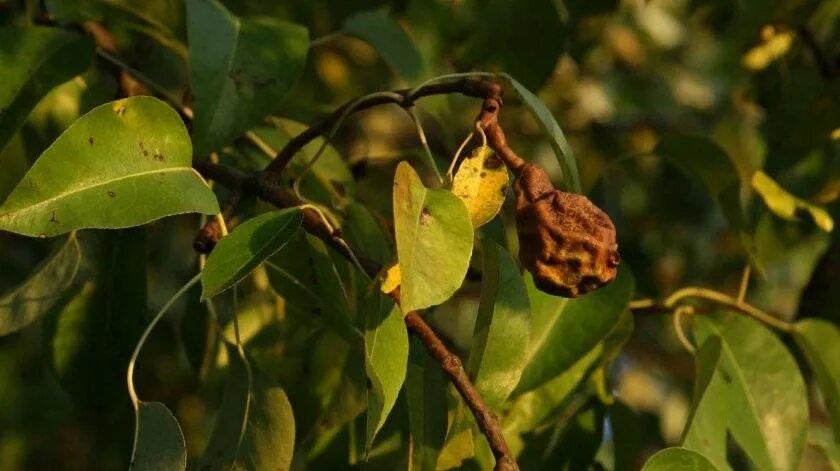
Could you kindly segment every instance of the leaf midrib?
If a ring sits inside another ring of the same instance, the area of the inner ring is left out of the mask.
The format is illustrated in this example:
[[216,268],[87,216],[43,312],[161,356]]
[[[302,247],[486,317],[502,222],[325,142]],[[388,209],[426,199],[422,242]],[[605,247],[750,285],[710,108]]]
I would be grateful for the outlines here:
[[4,213],[0,214],[0,220],[15,216],[19,216],[36,210],[37,208],[73,195],[89,191],[124,180],[142,177],[155,174],[181,172],[195,172],[191,167],[172,167],[162,169],[152,170],[135,173],[103,181],[90,186],[73,188],[72,190],[63,192],[56,195],[27,206]]
[[[765,438],[762,424],[759,418],[760,416],[757,406],[747,385],[746,379],[743,375],[742,370],[743,369],[733,351],[729,345],[729,340],[723,334],[716,324],[710,322],[711,328],[721,339],[722,350],[729,356],[732,362],[736,367],[734,374],[740,384],[746,398],[751,411],[757,423],[760,435]],[[774,461],[768,449],[764,446],[766,443],[762,441],[763,450],[766,457],[773,463]]]

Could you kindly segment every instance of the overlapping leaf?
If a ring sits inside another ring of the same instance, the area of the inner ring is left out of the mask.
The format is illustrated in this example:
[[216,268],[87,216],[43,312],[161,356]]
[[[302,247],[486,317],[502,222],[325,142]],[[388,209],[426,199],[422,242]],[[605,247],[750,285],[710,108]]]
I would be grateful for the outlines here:
[[138,433],[135,444],[135,449],[129,469],[133,471],[180,471],[186,469],[187,461],[187,456],[183,433],[176,419],[164,404],[157,402],[141,402],[139,406],[137,429]]
[[406,376],[409,349],[407,332],[400,309],[376,290],[372,290],[371,297],[365,304],[365,333],[364,338],[366,371],[370,382],[366,426],[365,448],[369,451],[375,437],[385,422],[396,401]]
[[485,224],[498,214],[504,202],[507,193],[509,178],[506,167],[489,147],[478,147],[462,161],[453,180],[452,192],[464,201],[474,227],[477,228]]
[[727,420],[729,416],[729,405],[725,380],[722,374],[722,347],[720,337],[712,336],[707,339],[695,355],[697,373],[694,385],[694,402],[690,416],[681,440],[681,447],[704,454],[719,470],[731,469],[726,459]]
[[37,102],[53,88],[83,72],[90,66],[94,55],[94,45],[92,39],[62,29],[42,27],[2,27],[0,31],[0,68],[3,72],[3,79],[0,83],[0,151],[4,148],[8,140],[19,128]]
[[393,200],[395,232],[401,275],[401,306],[404,312],[439,304],[451,297],[460,286],[466,273],[473,247],[473,228],[466,208],[462,200],[448,191],[437,189],[427,189],[408,163],[402,161],[398,166],[394,182]]
[[381,11],[359,12],[345,19],[342,30],[367,42],[377,50],[388,65],[406,81],[413,82],[421,78],[423,70],[422,58],[416,46],[400,25],[385,13]]
[[673,447],[662,450],[653,455],[645,464],[641,471],[717,471],[717,468],[705,457],[700,453],[682,448]]
[[170,215],[192,212],[211,214],[219,212],[215,195],[191,166],[192,154],[190,140],[182,121],[175,111],[161,101],[151,97],[132,97],[99,106],[77,120],[44,152],[0,207],[0,229],[31,236],[48,237],[82,228],[118,228],[136,226]]
[[840,443],[840,367],[840,329],[833,323],[818,319],[804,319],[796,323],[793,337],[797,344],[803,352],[811,368],[814,372],[818,384],[823,394],[828,409],[830,413],[835,443]]
[[300,226],[302,214],[298,208],[290,208],[284,210],[265,213],[243,223],[221,240],[207,259],[207,263],[202,273],[202,299],[208,299],[233,286],[279,250],[291,239]]
[[715,372],[722,378],[724,399],[727,403],[727,424],[732,436],[757,467],[764,469],[796,469],[803,451],[808,427],[808,404],[804,382],[794,359],[779,339],[758,322],[741,315],[730,313],[717,316],[699,316],[694,319],[700,344],[715,335],[721,339],[720,362]]
[[275,292],[284,298],[287,310],[305,316],[315,315],[329,328],[352,343],[358,340],[358,331],[353,327],[349,302],[350,296],[326,245],[321,240],[302,231],[298,231],[291,238],[287,244],[269,259],[268,270],[269,280]]
[[415,336],[411,341],[409,362],[405,385],[412,445],[412,457],[413,468],[422,471],[435,471],[438,457],[443,446],[447,429],[446,380],[438,363],[430,356],[421,342]]
[[234,344],[226,344],[229,363],[228,373],[221,406],[205,455],[199,467],[203,469],[290,469],[295,441],[295,422],[290,403],[282,387],[274,380],[247,363]]
[[49,362],[60,384],[78,404],[95,411],[114,410],[117,404],[127,404],[128,395],[125,385],[125,373],[131,353],[147,321],[146,231],[143,227],[116,231],[92,231],[78,234],[84,260],[78,284],[82,286],[70,301],[45,319],[45,342]]
[[523,371],[531,332],[530,308],[527,290],[517,263],[506,251],[493,241],[485,239],[483,246],[483,273],[480,304],[473,335],[473,343],[469,352],[468,368],[477,389],[491,410],[499,411],[507,398],[515,388]]
[[634,281],[630,272],[623,268],[614,282],[581,298],[575,299],[560,298],[543,293],[535,288],[529,275],[526,282],[531,305],[531,331],[533,332],[526,357],[527,364],[515,392],[522,393],[535,388],[559,375],[581,358],[606,336],[618,322],[628,303],[633,292]]
[[25,327],[45,314],[57,303],[76,277],[81,263],[81,254],[79,244],[75,235],[71,235],[61,246],[59,250],[49,256],[33,274],[22,284],[9,293],[0,298],[0,336],[9,334]]
[[510,85],[520,97],[525,105],[548,138],[563,172],[563,180],[562,187],[565,191],[577,193],[581,192],[580,178],[575,158],[571,147],[568,143],[563,132],[551,112],[541,100],[529,90],[515,79],[507,74],[500,74]]
[[215,0],[188,0],[187,5],[187,16],[192,92],[195,97],[195,116],[193,134],[197,154],[204,155],[227,144],[263,119],[273,111],[303,71],[309,44],[308,31],[303,27],[269,18],[240,19],[231,14],[222,4]]

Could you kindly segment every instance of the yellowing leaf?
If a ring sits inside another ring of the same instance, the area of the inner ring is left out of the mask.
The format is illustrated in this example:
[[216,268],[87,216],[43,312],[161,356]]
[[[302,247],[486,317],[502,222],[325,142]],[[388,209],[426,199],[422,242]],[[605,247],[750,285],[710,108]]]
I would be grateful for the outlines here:
[[400,286],[401,280],[401,272],[399,264],[397,263],[388,268],[384,274],[383,280],[380,287],[381,291],[386,294],[392,292]]
[[764,172],[759,170],[752,176],[752,186],[761,197],[772,212],[785,219],[792,220],[798,220],[797,214],[804,210],[810,215],[816,225],[826,232],[832,232],[834,223],[832,217],[822,208],[796,197],[788,192]]
[[465,202],[473,227],[477,228],[489,222],[500,210],[505,198],[508,186],[509,178],[506,168],[501,161],[489,147],[484,146],[475,149],[472,154],[463,160],[454,178],[452,191]]
[[793,42],[794,36],[792,32],[784,32],[780,33],[770,33],[763,43],[749,50],[742,58],[742,62],[745,67],[751,70],[763,70],[771,63],[788,52]]

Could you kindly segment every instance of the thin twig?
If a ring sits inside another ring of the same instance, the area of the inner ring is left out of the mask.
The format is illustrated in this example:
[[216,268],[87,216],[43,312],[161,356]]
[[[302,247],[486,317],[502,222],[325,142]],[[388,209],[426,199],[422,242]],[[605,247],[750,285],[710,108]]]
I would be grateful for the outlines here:
[[738,303],[744,303],[749,286],[750,279],[751,273],[751,264],[747,263],[744,268],[742,272],[742,276],[740,284],[737,299],[736,297]]
[[692,306],[683,305],[674,310],[673,317],[673,323],[676,335],[678,339],[683,346],[689,353],[694,354],[696,353],[696,349],[686,335],[682,326],[682,319],[683,315],[689,315],[694,313]]
[[380,94],[375,98],[367,100],[363,103],[357,103],[358,99],[351,100],[338,108],[325,118],[305,130],[290,140],[286,145],[275,157],[265,170],[268,173],[279,175],[292,159],[296,153],[312,141],[328,132],[337,122],[345,117],[345,111],[352,107],[352,113],[357,113],[366,109],[387,104],[396,104],[402,106],[410,106],[417,99],[435,95],[458,93],[477,98],[484,98],[492,94],[492,90],[488,87],[500,89],[498,85],[487,81],[470,78],[463,78],[452,82],[436,83],[431,83],[413,90],[402,89]]
[[436,359],[472,412],[480,429],[485,436],[496,459],[495,470],[500,471],[519,470],[507,445],[498,419],[487,406],[469,378],[459,358],[446,347],[437,335],[415,310],[406,314],[405,322],[409,330],[421,340],[431,355]]
[[777,318],[754,307],[746,303],[740,302],[735,298],[716,291],[700,287],[686,287],[677,291],[667,298],[664,303],[666,307],[672,308],[680,301],[687,298],[697,298],[704,299],[716,302],[732,308],[740,312],[756,319],[781,331],[789,333],[794,331],[794,326],[790,323]]

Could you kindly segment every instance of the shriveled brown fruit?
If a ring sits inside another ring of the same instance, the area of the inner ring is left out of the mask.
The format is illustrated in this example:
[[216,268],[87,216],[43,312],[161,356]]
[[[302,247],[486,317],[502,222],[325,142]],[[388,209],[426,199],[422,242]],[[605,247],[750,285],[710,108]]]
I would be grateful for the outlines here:
[[615,279],[620,260],[614,225],[608,216],[585,196],[555,190],[546,172],[536,164],[526,163],[521,168],[515,184],[517,229],[519,237],[519,257],[522,264],[533,275],[535,284],[539,289],[550,294],[566,297],[577,297],[610,283]]

